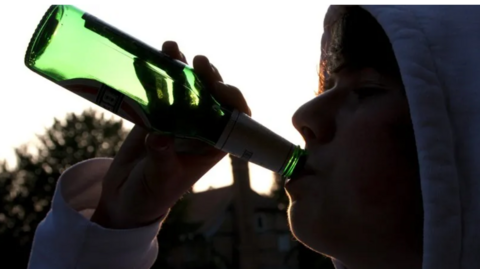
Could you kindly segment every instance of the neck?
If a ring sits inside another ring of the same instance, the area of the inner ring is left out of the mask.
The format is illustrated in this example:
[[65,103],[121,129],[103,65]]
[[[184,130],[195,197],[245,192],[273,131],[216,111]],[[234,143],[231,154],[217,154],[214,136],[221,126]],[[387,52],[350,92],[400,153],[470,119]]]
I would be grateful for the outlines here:
[[342,253],[338,253],[341,255],[333,255],[349,269],[402,269],[406,268],[413,269],[421,269],[422,267],[423,243],[420,236],[406,236],[402,234],[388,236],[363,238],[360,240],[356,239],[355,242],[363,242],[355,247],[348,247],[348,252],[345,252],[345,248],[342,249]]

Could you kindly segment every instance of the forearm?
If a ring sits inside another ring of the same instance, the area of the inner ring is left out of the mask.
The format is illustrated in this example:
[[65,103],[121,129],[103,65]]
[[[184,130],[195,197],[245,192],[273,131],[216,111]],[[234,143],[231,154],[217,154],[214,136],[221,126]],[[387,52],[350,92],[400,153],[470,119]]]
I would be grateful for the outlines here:
[[77,164],[66,171],[59,180],[52,203],[52,209],[37,228],[32,249],[29,265],[30,269],[50,269],[111,268],[147,269],[152,266],[156,258],[158,250],[156,236],[164,218],[150,225],[136,229],[122,230],[106,229],[97,224],[90,221],[100,197],[103,177],[111,164],[111,159],[94,159]]

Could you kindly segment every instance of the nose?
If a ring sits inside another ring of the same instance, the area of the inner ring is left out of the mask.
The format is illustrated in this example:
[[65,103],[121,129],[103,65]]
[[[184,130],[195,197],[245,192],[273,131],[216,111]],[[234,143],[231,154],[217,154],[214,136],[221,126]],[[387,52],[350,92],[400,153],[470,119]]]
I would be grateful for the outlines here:
[[327,144],[334,138],[336,130],[336,122],[335,118],[336,110],[336,106],[335,102],[330,95],[329,91],[318,96],[301,106],[293,115],[292,120],[293,125],[302,136],[307,144],[314,143]]

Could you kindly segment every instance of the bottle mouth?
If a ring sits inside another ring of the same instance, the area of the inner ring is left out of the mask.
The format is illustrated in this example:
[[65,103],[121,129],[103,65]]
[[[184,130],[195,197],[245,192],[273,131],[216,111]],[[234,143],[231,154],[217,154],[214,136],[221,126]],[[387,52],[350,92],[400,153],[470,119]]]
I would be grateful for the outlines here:
[[304,165],[305,165],[307,157],[307,152],[304,150],[299,147],[301,146],[296,146],[292,155],[292,156],[283,171],[283,175],[282,176],[286,178],[291,178],[298,174],[302,171]]
[[27,67],[32,68],[35,64],[36,59],[41,56],[50,42],[52,37],[54,36],[58,26],[59,22],[63,15],[63,7],[59,5],[52,5],[47,11],[44,15],[37,27],[30,41],[25,57],[25,63]]

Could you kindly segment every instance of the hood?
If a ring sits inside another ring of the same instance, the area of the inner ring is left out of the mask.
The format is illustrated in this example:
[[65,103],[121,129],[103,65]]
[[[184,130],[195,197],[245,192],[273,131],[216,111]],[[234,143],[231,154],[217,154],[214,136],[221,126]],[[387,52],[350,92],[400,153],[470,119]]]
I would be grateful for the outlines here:
[[[479,160],[480,146],[480,6],[361,6],[374,16],[384,29],[392,44],[399,65],[409,104],[417,146],[424,208],[424,226],[423,269],[465,269],[480,268],[480,164]],[[325,25],[342,12],[342,6],[331,6],[325,18]],[[328,37],[326,30],[321,42],[323,48]],[[334,261],[339,269],[344,267]]]

